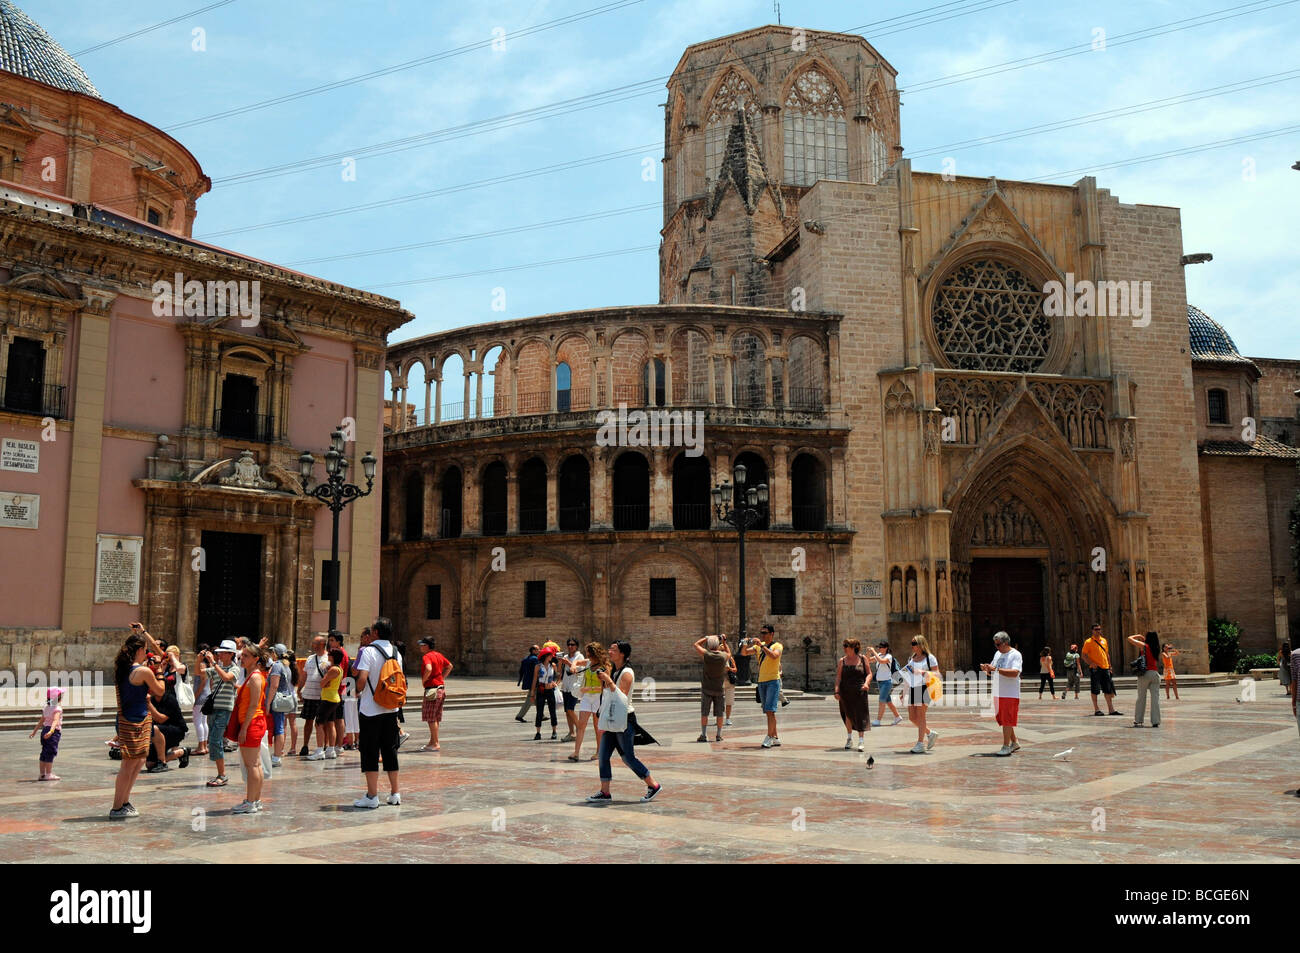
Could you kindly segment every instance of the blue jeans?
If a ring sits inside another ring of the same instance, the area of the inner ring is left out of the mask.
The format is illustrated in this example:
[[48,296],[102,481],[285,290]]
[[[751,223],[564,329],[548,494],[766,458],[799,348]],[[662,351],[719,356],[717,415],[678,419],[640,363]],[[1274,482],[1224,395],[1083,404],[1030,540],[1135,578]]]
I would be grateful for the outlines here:
[[214,708],[213,712],[209,719],[209,742],[210,746],[209,755],[211,761],[215,762],[225,758],[224,749],[226,727],[232,715],[232,710]]
[[781,678],[759,682],[757,685],[762,703],[762,711],[766,713],[773,713],[778,710],[781,685]]
[[622,732],[606,731],[601,737],[599,749],[599,777],[603,783],[612,780],[612,771],[611,760],[613,752],[617,749],[625,765],[643,780],[649,775],[649,770],[636,757],[634,751],[635,726],[630,721],[628,727]]

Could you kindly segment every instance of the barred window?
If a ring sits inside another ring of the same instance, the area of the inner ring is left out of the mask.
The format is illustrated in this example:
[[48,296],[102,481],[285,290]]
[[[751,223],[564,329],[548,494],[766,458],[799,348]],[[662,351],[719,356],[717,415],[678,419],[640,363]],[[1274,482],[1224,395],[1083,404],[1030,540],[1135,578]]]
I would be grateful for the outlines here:
[[1038,370],[1046,359],[1052,341],[1052,326],[1043,309],[1044,292],[1014,266],[990,258],[964,262],[944,276],[935,295],[931,320],[941,350],[953,366],[961,369],[1029,373]]
[[1207,395],[1209,424],[1229,424],[1229,419],[1227,401],[1227,391],[1220,389],[1210,389]]
[[795,579],[791,577],[770,579],[771,615],[791,616],[796,615],[796,604]]
[[676,616],[676,578],[651,578],[649,594],[649,616]]
[[785,101],[782,120],[784,149],[784,182],[789,185],[810,186],[820,179],[846,179],[848,174],[847,127],[843,105],[834,86],[825,74],[814,67],[806,70],[795,80]]
[[705,120],[705,165],[706,187],[711,187],[716,180],[722,163],[728,134],[738,112],[744,112],[757,132],[761,122],[760,108],[754,89],[734,70],[730,70],[717,89],[710,103]]
[[524,614],[526,618],[546,618],[546,582],[542,581],[526,581],[525,602],[525,609]]
[[441,584],[435,584],[426,586],[426,620],[441,620]]

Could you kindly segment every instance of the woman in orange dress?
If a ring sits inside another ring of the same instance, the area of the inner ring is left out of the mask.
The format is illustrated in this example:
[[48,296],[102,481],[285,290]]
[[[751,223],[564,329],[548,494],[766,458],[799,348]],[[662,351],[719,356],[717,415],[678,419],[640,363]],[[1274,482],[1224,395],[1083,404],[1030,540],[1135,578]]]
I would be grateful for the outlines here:
[[1170,643],[1165,643],[1162,648],[1161,657],[1163,668],[1163,682],[1167,701],[1172,688],[1174,699],[1178,698],[1177,686],[1173,663],[1173,657],[1180,654]]
[[266,650],[249,642],[242,650],[240,660],[246,674],[245,680],[236,697],[235,712],[239,727],[238,742],[246,780],[246,796],[244,801],[231,811],[235,814],[246,814],[259,812],[263,809],[260,799],[263,777],[260,748],[267,731],[267,723],[263,707],[266,679],[261,667]]

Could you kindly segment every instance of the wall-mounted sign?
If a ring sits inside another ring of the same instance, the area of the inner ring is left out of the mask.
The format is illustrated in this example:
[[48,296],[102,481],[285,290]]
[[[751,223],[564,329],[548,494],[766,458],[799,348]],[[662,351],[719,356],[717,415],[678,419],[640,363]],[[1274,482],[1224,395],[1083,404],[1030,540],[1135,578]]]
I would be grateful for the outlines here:
[[39,466],[39,442],[9,438],[2,438],[0,442],[0,469],[20,471],[30,473],[37,473]]
[[23,494],[0,491],[0,527],[31,529],[38,529],[38,523],[40,496],[31,494]]
[[136,606],[139,602],[139,591],[143,537],[98,534],[97,538],[95,603],[122,602]]
[[881,580],[862,580],[853,582],[853,605],[855,614],[865,615],[876,614],[880,613],[883,584]]

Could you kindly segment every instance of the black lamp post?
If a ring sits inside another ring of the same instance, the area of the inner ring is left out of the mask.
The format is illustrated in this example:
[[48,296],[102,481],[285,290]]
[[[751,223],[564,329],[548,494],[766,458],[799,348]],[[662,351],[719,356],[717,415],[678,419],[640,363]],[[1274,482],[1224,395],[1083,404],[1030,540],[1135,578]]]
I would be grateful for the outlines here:
[[365,491],[356,485],[347,483],[346,478],[349,461],[344,455],[344,437],[341,430],[337,429],[331,433],[331,448],[325,453],[326,481],[313,487],[311,483],[315,461],[310,452],[304,452],[299,459],[304,493],[325,503],[332,511],[332,541],[329,586],[329,631],[337,629],[337,605],[339,589],[339,528],[340,514],[347,504],[372,492],[377,460],[372,451],[367,453],[361,460],[366,481]]
[[[739,603],[739,631],[737,643],[746,637],[746,580],[745,535],[747,530],[760,524],[767,514],[769,491],[767,484],[746,488],[746,466],[738,463],[733,469],[734,487],[725,481],[711,490],[715,512],[720,520],[737,528],[739,543],[738,549],[739,571],[738,585]],[[748,680],[741,678],[742,684]]]

